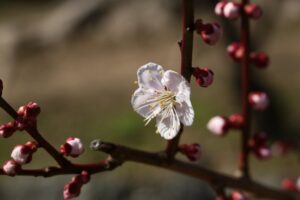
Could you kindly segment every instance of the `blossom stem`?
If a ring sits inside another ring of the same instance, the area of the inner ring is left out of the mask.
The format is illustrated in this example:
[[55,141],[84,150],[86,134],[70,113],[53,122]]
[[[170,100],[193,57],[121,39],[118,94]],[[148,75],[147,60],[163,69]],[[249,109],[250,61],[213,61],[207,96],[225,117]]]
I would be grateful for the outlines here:
[[[243,9],[241,9],[241,44],[244,49],[244,54],[241,60],[241,79],[242,101],[242,114],[244,118],[245,123],[242,129],[241,142],[241,148],[240,163],[239,167],[244,177],[249,177],[249,157],[250,149],[248,143],[250,136],[250,107],[248,97],[250,86],[249,60],[250,48],[250,33],[249,18],[246,14]],[[249,3],[249,0],[242,0],[242,8],[247,4]]]
[[[194,1],[192,0],[182,0],[182,41],[180,42],[181,60],[181,74],[189,83],[191,78],[192,72],[192,65],[193,43],[193,38],[194,16]],[[181,135],[183,131],[183,126],[181,123],[181,127],[176,137],[169,141],[168,142],[166,149],[166,153],[169,159],[172,160],[176,153],[178,148],[178,143],[179,145]]]
[[[36,127],[35,125],[34,127],[30,127],[26,128],[26,130],[31,137],[37,141],[39,145],[47,151],[56,161],[61,167],[69,167],[72,165],[70,161],[69,161],[60,154],[45,138],[43,138]],[[18,118],[18,114],[17,113],[12,106],[8,103],[1,97],[0,98],[0,107],[8,113],[12,118],[16,120]]]

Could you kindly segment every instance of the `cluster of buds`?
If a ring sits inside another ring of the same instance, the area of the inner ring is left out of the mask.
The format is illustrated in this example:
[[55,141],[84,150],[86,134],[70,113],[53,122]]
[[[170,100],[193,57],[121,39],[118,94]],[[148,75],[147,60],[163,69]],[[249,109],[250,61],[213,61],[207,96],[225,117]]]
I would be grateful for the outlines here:
[[219,16],[222,16],[226,18],[231,20],[235,20],[239,18],[241,15],[242,9],[244,12],[249,18],[254,19],[259,19],[262,15],[263,14],[262,10],[258,5],[254,4],[248,4],[243,7],[245,8],[242,8],[241,4],[236,2],[233,2],[221,1],[215,5],[215,14]]
[[80,175],[77,175],[71,179],[71,181],[67,183],[64,187],[63,195],[65,200],[74,198],[75,197],[79,196],[81,189],[83,185],[89,182],[90,178],[90,176],[88,172],[86,171],[82,171]]
[[195,29],[196,31],[200,36],[204,42],[210,45],[214,45],[218,42],[222,35],[222,30],[221,26],[217,23],[207,23],[205,24],[201,21],[203,20],[196,20],[195,25]]
[[3,166],[3,170],[6,175],[12,176],[16,175],[21,168],[21,165],[23,165],[30,162],[32,160],[32,156],[34,152],[36,152],[38,146],[37,142],[33,141],[30,141],[25,144],[20,145],[16,145],[12,151],[11,156],[12,159],[5,162]]
[[84,151],[84,147],[80,139],[78,138],[72,137],[70,137],[66,139],[65,143],[60,146],[60,152],[64,155],[66,156],[77,157],[83,153]]
[[206,87],[210,86],[213,82],[214,78],[214,74],[213,71],[207,68],[202,68],[196,67],[198,68],[193,68],[193,72],[192,73],[195,78],[197,84],[202,87]]
[[195,143],[191,144],[184,144],[179,146],[179,152],[180,152],[184,155],[190,160],[192,161],[196,161],[200,159],[202,153],[201,148],[201,146],[199,144]]
[[229,129],[240,129],[243,127],[244,123],[244,118],[241,114],[237,113],[233,114],[228,117],[222,116],[216,116],[210,119],[207,125],[208,130],[214,134],[215,135],[219,136],[223,136],[227,133]]
[[272,154],[271,150],[268,145],[267,142],[267,137],[266,133],[262,132],[261,132],[254,134],[254,136],[250,139],[249,144],[249,146],[251,150],[257,158],[262,159],[262,160],[270,158]]
[[27,105],[23,106],[20,107],[17,112],[18,114],[18,119],[15,121],[17,129],[20,130],[24,130],[26,127],[31,126],[35,126],[36,124],[36,120],[38,115],[40,114],[41,110],[38,104],[34,102],[29,102]]
[[[250,62],[254,64],[257,68],[263,69],[267,67],[269,64],[269,58],[267,54],[263,52],[251,52],[250,55]],[[238,42],[233,42],[227,46],[227,52],[230,58],[233,60],[238,62],[239,61],[243,58],[244,54],[244,49],[242,45]]]
[[250,92],[248,96],[248,99],[250,104],[252,108],[256,110],[261,111],[265,110],[269,105],[269,99],[268,95],[264,92],[257,91],[255,92]]

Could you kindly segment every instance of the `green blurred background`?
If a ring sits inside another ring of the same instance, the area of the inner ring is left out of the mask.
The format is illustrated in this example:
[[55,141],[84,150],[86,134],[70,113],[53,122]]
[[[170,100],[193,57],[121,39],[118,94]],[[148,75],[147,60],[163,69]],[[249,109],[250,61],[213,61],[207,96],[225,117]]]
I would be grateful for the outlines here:
[[[4,83],[4,97],[16,108],[30,101],[35,101],[41,106],[42,112],[39,118],[39,127],[44,137],[58,148],[68,136],[80,137],[86,146],[86,151],[76,162],[96,161],[106,156],[88,149],[90,141],[97,138],[151,151],[162,150],[167,142],[155,133],[154,122],[145,127],[143,119],[134,112],[130,103],[131,95],[137,86],[133,84],[138,67],[148,62],[156,62],[168,69],[180,70],[180,55],[177,42],[181,37],[180,1],[168,0],[124,0],[57,0],[23,1],[0,1],[0,76]],[[254,113],[258,120],[254,121],[253,131],[265,130],[273,140],[282,139],[293,141],[297,149],[284,157],[275,157],[267,161],[259,161],[251,155],[251,169],[254,179],[278,188],[283,177],[296,176],[300,173],[299,167],[298,146],[300,124],[297,119],[300,114],[298,101],[299,95],[299,68],[300,1],[291,0],[282,1],[278,0],[268,1],[256,0],[264,8],[264,15],[261,21],[251,23],[252,27],[253,48],[268,52],[271,58],[271,64],[268,70],[253,69],[253,89],[264,89],[271,94],[271,107],[265,114]],[[215,72],[215,83],[207,89],[199,88],[193,81],[192,86],[192,101],[196,114],[193,126],[186,128],[182,138],[182,143],[200,142],[204,153],[198,164],[228,174],[235,174],[239,149],[239,133],[233,131],[223,138],[215,137],[206,130],[206,122],[214,115],[226,115],[240,111],[238,67],[225,55],[225,48],[231,41],[238,40],[238,22],[227,22],[213,14],[213,7],[216,1],[204,1],[196,0],[196,17],[200,17],[206,21],[217,21],[224,26],[224,38],[214,47],[204,44],[196,34],[194,45],[194,66],[209,67]],[[214,199],[214,193],[206,184],[198,180],[171,172],[135,163],[126,163],[115,171],[94,175],[90,183],[84,186],[79,199],[100,199],[107,200],[122,199],[135,200],[170,199],[175,200]],[[2,177],[0,179],[0,199],[36,199],[51,200],[62,199],[63,187],[73,176],[62,176],[49,178],[19,177]],[[21,131],[9,139],[0,140],[1,150],[0,157],[3,162],[8,159],[14,145],[26,142],[30,138]],[[33,162],[23,168],[44,167],[55,164],[47,154],[41,150],[34,155]],[[0,115],[0,123],[10,121],[9,117],[1,110]]]

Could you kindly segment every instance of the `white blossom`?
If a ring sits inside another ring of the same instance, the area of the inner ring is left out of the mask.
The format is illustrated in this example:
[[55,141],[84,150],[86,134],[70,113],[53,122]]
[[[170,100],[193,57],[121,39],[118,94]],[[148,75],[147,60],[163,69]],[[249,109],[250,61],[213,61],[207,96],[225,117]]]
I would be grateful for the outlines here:
[[156,122],[157,132],[164,138],[168,140],[174,138],[177,134],[180,128],[180,123],[186,126],[190,126],[193,122],[194,116],[194,111],[190,99],[190,88],[189,84],[185,79],[185,78],[176,72],[171,70],[164,71],[161,65],[153,63],[149,63],[140,67],[137,72],[138,82],[139,87],[133,94],[131,101],[133,107],[136,112],[145,118],[146,125],[154,118],[156,118]]

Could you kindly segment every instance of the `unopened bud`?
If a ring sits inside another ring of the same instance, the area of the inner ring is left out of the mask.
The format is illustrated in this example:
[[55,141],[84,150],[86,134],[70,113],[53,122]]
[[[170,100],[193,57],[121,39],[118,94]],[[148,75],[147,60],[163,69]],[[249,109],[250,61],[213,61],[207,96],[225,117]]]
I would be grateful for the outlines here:
[[74,198],[75,197],[79,196],[79,195],[81,191],[82,184],[81,184],[77,182],[72,181],[68,183],[64,186],[64,188],[63,195],[65,200]]
[[296,192],[298,191],[295,181],[289,178],[287,178],[283,180],[281,184],[282,188],[283,189],[287,191]]
[[196,161],[200,159],[201,155],[201,146],[199,144],[195,143],[193,144],[184,144],[179,147],[179,151],[183,154],[187,156],[189,160],[194,161]]
[[222,136],[226,134],[226,133],[229,128],[229,123],[227,118],[220,116],[216,116],[212,118],[211,118],[208,123],[207,126],[208,130],[212,132],[215,135]]
[[253,109],[263,111],[261,110],[265,110],[269,105],[269,98],[265,92],[255,91],[257,92],[250,92],[248,97],[250,105],[251,105]]
[[245,12],[249,18],[254,19],[258,19],[262,16],[263,12],[261,8],[258,5],[254,4],[249,4],[245,6],[244,9]]
[[6,175],[11,176],[15,176],[21,169],[21,165],[14,160],[9,160],[5,162],[2,168],[3,168],[3,171]]
[[198,85],[202,87],[206,87],[210,86],[213,82],[214,78],[214,74],[213,71],[207,68],[202,68],[202,69],[197,67],[193,69],[193,75],[195,78]]
[[61,145],[60,150],[61,153],[67,156],[76,157],[77,157],[83,153],[84,152],[84,148],[82,143],[80,139],[78,138],[73,137],[69,137],[66,141],[65,144]]
[[223,12],[224,8],[227,3],[226,1],[221,1],[217,3],[214,10],[215,14],[219,16],[223,16]]
[[3,138],[7,138],[11,136],[16,130],[15,125],[14,127],[14,123],[10,122],[6,124],[0,126],[0,136],[5,137]]
[[244,119],[243,115],[239,113],[236,113],[231,115],[228,117],[229,125],[230,123],[230,128],[232,128],[239,129],[243,127],[244,123]]
[[230,2],[226,3],[226,4],[223,9],[223,13],[224,17],[229,18],[227,19],[233,20],[238,19],[240,16],[240,4],[235,2]]
[[234,191],[236,192],[232,192],[230,198],[230,200],[246,200],[249,199],[245,196],[246,195],[240,192]]
[[239,42],[234,42],[229,45],[228,45],[227,49],[226,49],[229,56],[235,61],[240,61],[244,55],[244,49]]
[[201,37],[204,42],[210,45],[213,45],[217,43],[221,37],[222,33],[222,29],[220,25],[217,23],[212,23],[202,24],[202,22],[201,20],[197,20],[196,23],[196,30],[197,32]]
[[11,158],[19,164],[24,164],[30,162],[32,158],[32,151],[30,147],[26,145],[18,145],[16,146],[15,146],[11,154]]
[[252,52],[250,55],[250,59],[252,63],[253,63],[259,68],[266,68],[269,64],[269,58],[267,54],[263,52]]

